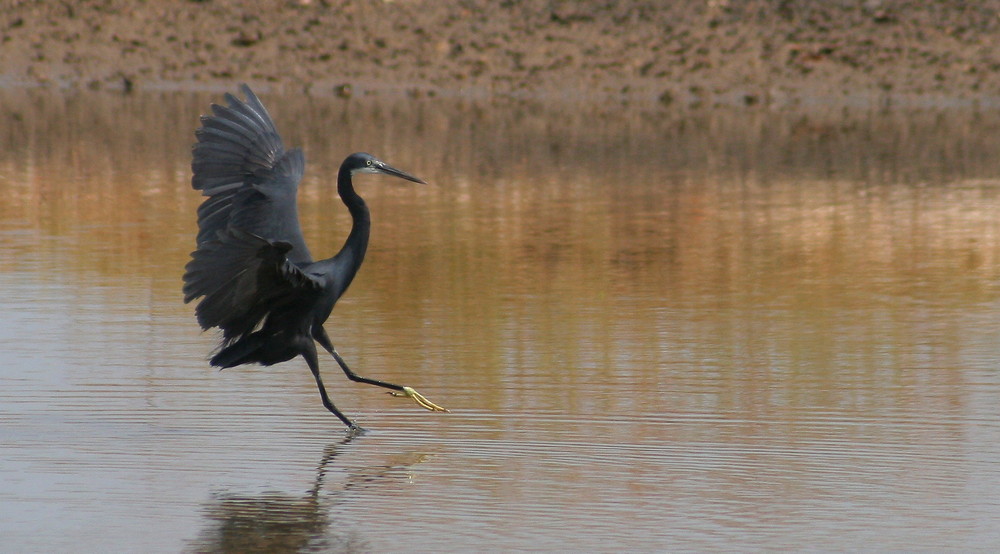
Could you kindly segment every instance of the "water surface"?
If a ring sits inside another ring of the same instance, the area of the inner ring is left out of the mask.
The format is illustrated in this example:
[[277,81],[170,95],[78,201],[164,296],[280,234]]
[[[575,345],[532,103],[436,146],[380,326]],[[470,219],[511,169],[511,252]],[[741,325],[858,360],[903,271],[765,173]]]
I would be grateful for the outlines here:
[[695,549],[986,549],[1000,542],[1000,164],[995,147],[1000,113],[775,113],[763,110],[649,111],[634,107],[463,102],[452,99],[306,99],[263,95],[288,143],[305,148],[309,164],[301,195],[303,225],[314,254],[335,253],[351,224],[330,179],[345,153],[364,149],[429,181],[425,187],[368,176],[357,187],[372,209],[374,228],[368,260],[326,327],[358,373],[413,386],[454,413],[434,414],[342,377],[329,357],[320,360],[334,402],[371,432],[352,440],[322,407],[304,362],[216,371],[205,362],[217,337],[200,332],[180,293],[180,277],[193,243],[198,195],[189,188],[189,149],[197,117],[215,97],[208,94],[114,94],[4,91],[0,107],[0,547],[13,551],[425,551],[467,549],[621,551]]

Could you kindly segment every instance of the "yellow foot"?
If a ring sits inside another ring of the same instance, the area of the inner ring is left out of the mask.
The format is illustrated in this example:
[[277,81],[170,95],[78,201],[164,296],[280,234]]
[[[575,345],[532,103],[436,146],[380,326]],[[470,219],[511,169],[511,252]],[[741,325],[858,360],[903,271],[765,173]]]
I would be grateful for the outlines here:
[[398,397],[408,397],[413,399],[420,406],[430,411],[439,412],[451,412],[447,409],[439,406],[428,400],[422,395],[410,387],[403,387],[403,392],[390,392],[389,394]]

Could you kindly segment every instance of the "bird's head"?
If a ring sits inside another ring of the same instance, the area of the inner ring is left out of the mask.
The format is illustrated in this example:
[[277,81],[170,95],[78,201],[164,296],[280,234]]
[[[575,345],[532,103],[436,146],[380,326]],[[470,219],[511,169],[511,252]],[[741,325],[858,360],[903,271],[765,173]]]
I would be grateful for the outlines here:
[[359,152],[349,155],[343,164],[353,175],[359,173],[379,173],[399,177],[417,183],[426,184],[423,180],[398,169],[392,167],[371,155],[363,152]]

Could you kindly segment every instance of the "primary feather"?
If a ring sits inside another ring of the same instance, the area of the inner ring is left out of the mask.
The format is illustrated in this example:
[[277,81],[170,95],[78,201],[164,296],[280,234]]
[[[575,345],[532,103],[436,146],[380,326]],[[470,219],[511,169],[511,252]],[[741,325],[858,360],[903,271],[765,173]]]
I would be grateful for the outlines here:
[[299,225],[296,198],[298,186],[304,172],[304,157],[298,148],[286,151],[270,115],[250,88],[244,85],[240,88],[248,99],[244,102],[229,93],[225,96],[228,106],[212,105],[213,115],[202,117],[202,127],[196,131],[197,143],[193,146],[192,186],[208,197],[198,210],[198,244],[214,240],[218,232],[235,225],[244,231],[269,239],[286,242],[293,245],[288,257],[297,263],[312,262]]

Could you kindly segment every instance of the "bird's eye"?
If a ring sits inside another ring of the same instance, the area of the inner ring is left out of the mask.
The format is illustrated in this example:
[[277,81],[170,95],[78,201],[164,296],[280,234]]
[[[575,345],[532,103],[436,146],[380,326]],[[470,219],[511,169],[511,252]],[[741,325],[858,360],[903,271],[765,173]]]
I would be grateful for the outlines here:
[[370,166],[372,165],[372,161],[371,160],[367,160],[366,163],[366,165]]

